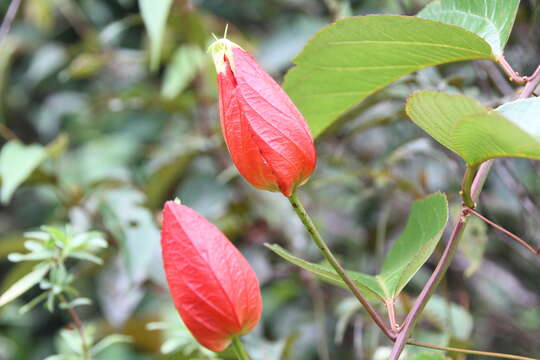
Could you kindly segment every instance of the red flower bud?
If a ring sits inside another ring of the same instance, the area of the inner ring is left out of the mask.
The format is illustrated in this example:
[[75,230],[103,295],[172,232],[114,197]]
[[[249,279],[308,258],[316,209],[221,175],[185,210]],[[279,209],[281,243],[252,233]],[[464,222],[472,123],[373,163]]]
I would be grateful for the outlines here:
[[244,178],[256,188],[273,191],[280,191],[286,196],[290,196],[296,187],[306,182],[316,166],[316,156],[312,136],[304,118],[281,87],[260,67],[251,55],[234,43],[226,39],[220,39],[210,46],[217,72],[218,80],[221,127],[229,151],[233,161]]
[[262,309],[262,303],[258,280],[254,272],[247,261],[232,243],[213,225],[195,211],[176,202],[168,201],[164,207],[161,240],[165,272],[170,291],[176,307],[184,323],[200,344],[213,351],[222,351],[229,345],[231,337],[244,334],[252,330],[259,321]]

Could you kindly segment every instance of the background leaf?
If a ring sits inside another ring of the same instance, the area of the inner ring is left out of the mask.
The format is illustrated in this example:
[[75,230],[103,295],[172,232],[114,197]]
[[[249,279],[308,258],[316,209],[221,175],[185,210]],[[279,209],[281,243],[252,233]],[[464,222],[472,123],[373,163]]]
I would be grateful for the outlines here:
[[[406,111],[413,122],[420,127],[441,144],[459,155],[471,166],[475,166],[486,160],[499,157],[516,157],[540,159],[540,137],[534,135],[540,134],[540,122],[527,121],[527,129],[522,128],[503,116],[483,106],[475,100],[462,95],[453,95],[432,91],[420,91],[410,97],[407,102]],[[504,111],[510,111],[507,107]],[[514,105],[517,110],[518,105]]]
[[16,299],[42,280],[49,270],[49,265],[45,264],[41,264],[32,271],[21,278],[16,282],[0,296],[0,307]]
[[441,0],[432,2],[421,11],[418,15],[420,17],[460,26],[477,34],[484,39],[490,44],[495,55],[500,55],[502,52],[511,32],[519,5],[519,0],[488,0],[482,1],[460,0]]
[[2,180],[2,185],[0,193],[0,201],[5,204],[10,200],[13,193],[19,185],[21,185],[30,175],[34,169],[36,169],[46,156],[47,152],[45,148],[40,145],[25,145],[16,140],[12,140],[4,145],[0,153],[0,176]]
[[426,67],[451,62],[476,59],[492,59],[490,45],[474,34],[457,26],[442,24],[420,18],[384,15],[371,15],[360,17],[352,17],[337,22],[324,28],[313,37],[294,61],[296,65],[287,74],[283,86],[307,120],[314,136],[318,135],[333,123],[338,116],[371,94],[403,76]]
[[172,0],[139,0],[139,5],[145,26],[148,32],[150,43],[150,68],[155,71],[159,65],[161,53],[164,32],[166,25],[167,19],[172,2]]
[[202,68],[207,58],[202,50],[198,47],[194,45],[186,45],[178,48],[174,54],[170,63],[167,67],[164,77],[161,92],[163,97],[167,99],[172,99],[179,95],[189,84],[195,77]]

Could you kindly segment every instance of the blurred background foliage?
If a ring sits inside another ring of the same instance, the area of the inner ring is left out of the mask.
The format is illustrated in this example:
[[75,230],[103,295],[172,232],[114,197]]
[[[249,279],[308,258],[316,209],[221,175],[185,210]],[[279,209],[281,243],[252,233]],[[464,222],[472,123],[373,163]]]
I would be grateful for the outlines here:
[[[245,337],[246,347],[255,360],[294,359],[386,359],[390,345],[346,292],[324,284],[273,255],[262,243],[279,243],[303,258],[321,259],[283,196],[253,189],[241,179],[229,160],[219,129],[215,72],[205,51],[213,32],[220,36],[228,23],[230,38],[252,52],[266,69],[279,81],[311,34],[338,16],[386,13],[414,15],[428,0],[355,0],[347,3],[336,0],[173,0],[161,35],[159,9],[168,1],[132,0],[24,0],[10,33],[0,48],[0,132],[4,158],[0,163],[2,206],[0,210],[0,294],[30,270],[33,262],[10,263],[7,254],[25,251],[23,233],[43,225],[68,226],[76,232],[101,231],[109,246],[98,253],[104,264],[66,260],[66,267],[76,278],[71,285],[93,304],[76,307],[83,322],[96,341],[114,333],[131,337],[129,342],[118,342],[95,355],[99,359],[232,359],[232,353],[214,354],[200,348],[183,327],[167,293],[160,258],[159,238],[160,208],[165,201],[176,196],[218,225],[250,260],[262,284],[265,315],[254,333]],[[429,88],[470,95],[493,107],[514,97],[514,91],[491,62],[473,62],[426,69],[403,79],[367,99],[318,140],[318,167],[310,182],[300,191],[330,244],[347,268],[374,273],[384,253],[403,227],[413,199],[441,190],[456,204],[463,165],[458,158],[430,140],[403,115],[404,99],[415,90]],[[460,252],[438,294],[428,305],[416,339],[440,345],[453,345],[540,356],[540,260],[474,218]],[[482,213],[531,241],[540,243],[540,188],[538,180],[539,165],[525,160],[498,160],[481,199]],[[14,302],[0,309],[0,359],[41,359],[53,354],[70,354],[70,317],[61,310],[51,312],[41,305],[21,315],[18,308],[43,292],[36,286]],[[540,1],[523,0],[505,56],[521,74],[529,74],[540,60]],[[434,265],[430,261],[407,288],[407,294],[417,294]],[[410,296],[401,295],[398,316],[412,304]],[[5,13],[11,1],[0,1],[0,15]],[[409,347],[408,356],[423,350]],[[453,359],[465,359],[458,354],[446,354]]]

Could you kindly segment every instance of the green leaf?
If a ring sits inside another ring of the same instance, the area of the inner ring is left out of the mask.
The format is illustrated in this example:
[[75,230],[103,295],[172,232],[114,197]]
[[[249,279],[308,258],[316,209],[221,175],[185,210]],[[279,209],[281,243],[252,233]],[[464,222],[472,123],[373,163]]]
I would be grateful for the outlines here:
[[7,290],[0,296],[0,307],[1,307],[14,300],[23,294],[28,290],[38,283],[42,280],[49,270],[49,265],[45,264],[40,264],[32,271],[26,275],[21,278],[16,282]]
[[412,207],[411,212],[404,230],[385,258],[380,276],[385,280],[392,298],[396,296],[405,286],[432,254],[441,237],[448,220],[449,213],[447,200],[445,195],[441,193],[436,193],[414,203]]
[[475,34],[456,26],[413,17],[382,15],[367,16],[346,18],[324,28],[311,39],[294,62],[296,66],[289,71],[284,82],[284,88],[306,118],[314,136],[318,136],[335,121],[338,116],[371,94],[403,76],[427,67],[450,62],[478,59],[492,59],[490,45]]
[[146,28],[147,29],[150,42],[150,68],[154,71],[156,70],[160,62],[162,45],[164,32],[168,16],[172,2],[172,0],[139,0],[140,11]]
[[497,56],[501,54],[508,39],[513,26],[519,5],[519,0],[490,0],[482,1],[460,0],[441,0],[432,2],[421,11],[418,16],[424,18],[460,26],[468,30],[477,34],[484,39],[491,45],[493,53]]
[[[347,286],[335,271],[334,269],[329,266],[312,263],[297,257],[291,254],[280,246],[276,244],[264,244],[272,251],[286,260],[316,275],[320,279],[326,282],[343,288],[348,290]],[[359,288],[364,296],[371,300],[376,299],[384,300],[386,298],[384,290],[378,280],[373,276],[351,271],[347,271],[347,273]]]
[[[498,113],[483,106],[475,100],[462,95],[454,95],[433,91],[420,91],[411,96],[407,101],[406,112],[413,122],[444,146],[461,156],[469,166],[473,167],[489,159],[501,157],[515,157],[540,159],[540,127],[540,122],[527,121],[527,128],[521,128],[522,123],[516,124]],[[523,104],[514,105],[515,109],[522,108]],[[510,112],[510,108],[502,108],[502,112]]]
[[204,52],[198,47],[193,45],[185,45],[178,48],[173,56],[171,61],[166,70],[161,91],[162,96],[167,99],[172,99],[179,95],[189,84],[192,81],[203,66],[206,59]]
[[[404,231],[389,252],[384,262],[382,272],[378,275],[374,276],[352,271],[347,271],[352,280],[356,283],[362,292],[370,299],[378,299],[382,300],[395,298],[399,293],[431,255],[439,241],[448,219],[448,207],[446,196],[440,193],[436,193],[414,203]],[[347,289],[348,287],[331,267],[309,262],[294,256],[278,245],[266,245],[267,247],[286,260],[315,274],[322,280]]]
[[500,106],[495,111],[501,115],[502,115],[534,137],[540,138],[540,122],[539,118],[540,110],[540,98],[532,97],[533,98],[522,99],[507,103]]
[[2,185],[0,193],[0,201],[4,204],[8,203],[17,187],[23,183],[40,164],[45,158],[47,153],[46,149],[40,145],[25,145],[15,140],[11,140],[3,146],[0,152],[0,176],[2,180]]

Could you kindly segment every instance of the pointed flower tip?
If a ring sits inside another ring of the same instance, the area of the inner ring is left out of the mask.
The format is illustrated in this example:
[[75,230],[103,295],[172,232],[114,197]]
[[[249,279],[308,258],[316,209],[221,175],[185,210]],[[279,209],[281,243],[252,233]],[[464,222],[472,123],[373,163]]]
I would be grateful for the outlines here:
[[241,48],[240,46],[224,37],[225,38],[217,39],[211,44],[210,44],[207,51],[212,55],[216,69],[217,73],[223,73],[226,69],[226,64],[224,58],[226,56],[232,68],[234,68],[233,63],[232,50],[234,47]]

